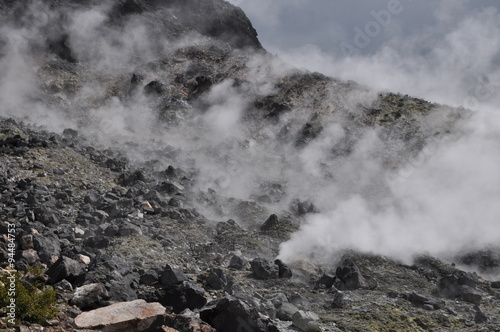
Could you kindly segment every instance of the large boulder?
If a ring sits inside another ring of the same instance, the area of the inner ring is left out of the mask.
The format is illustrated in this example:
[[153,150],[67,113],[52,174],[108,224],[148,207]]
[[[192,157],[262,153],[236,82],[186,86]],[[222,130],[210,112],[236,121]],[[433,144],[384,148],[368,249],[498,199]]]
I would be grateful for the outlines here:
[[163,325],[165,318],[166,308],[158,303],[148,303],[142,299],[129,302],[122,302],[113,304],[109,306],[82,313],[76,317],[74,323],[78,329],[99,329],[106,332],[111,332],[134,331],[138,332],[143,331],[150,331]]

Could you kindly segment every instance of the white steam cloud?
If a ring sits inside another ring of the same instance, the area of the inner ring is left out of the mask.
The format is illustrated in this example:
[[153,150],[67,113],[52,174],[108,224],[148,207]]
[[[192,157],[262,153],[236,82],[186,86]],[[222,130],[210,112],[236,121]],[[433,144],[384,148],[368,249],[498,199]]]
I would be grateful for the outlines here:
[[[306,46],[293,52],[280,54],[287,61],[301,67],[360,82],[379,89],[411,94],[433,101],[469,108],[476,112],[455,132],[461,132],[460,136],[450,138],[423,152],[399,171],[399,175],[389,174],[382,179],[390,189],[376,196],[363,197],[363,191],[339,200],[334,190],[330,196],[333,203],[331,207],[324,206],[323,212],[309,217],[305,225],[287,242],[282,244],[280,256],[284,261],[312,257],[319,260],[329,260],[343,249],[349,248],[382,254],[409,262],[414,255],[424,253],[447,257],[462,251],[482,248],[500,243],[500,230],[498,222],[500,217],[500,172],[500,108],[500,71],[497,66],[500,55],[500,15],[495,8],[489,7],[469,14],[459,21],[450,21],[450,2],[443,2],[435,13],[440,23],[437,28],[401,38],[390,39],[372,55],[354,55],[346,58],[325,54],[316,47]],[[381,174],[362,166],[362,173]],[[318,151],[316,156],[304,158],[311,161],[322,154]],[[359,164],[352,164],[354,174]],[[365,181],[366,174],[356,182]]]

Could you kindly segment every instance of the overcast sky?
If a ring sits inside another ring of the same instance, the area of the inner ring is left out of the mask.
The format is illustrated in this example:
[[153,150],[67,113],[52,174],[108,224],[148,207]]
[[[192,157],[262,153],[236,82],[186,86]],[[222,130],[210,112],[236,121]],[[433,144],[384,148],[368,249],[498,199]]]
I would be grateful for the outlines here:
[[259,34],[259,38],[267,50],[278,55],[296,66],[343,79],[351,79],[378,89],[385,89],[425,98],[433,101],[473,108],[490,107],[500,104],[500,47],[500,2],[495,0],[228,0],[244,9]]
[[[372,35],[369,46],[361,50],[365,53],[372,52],[392,38],[409,36],[421,33],[428,29],[434,29],[436,33],[442,33],[444,28],[443,23],[451,25],[465,16],[489,7],[500,8],[500,2],[496,0],[385,0],[228,0],[240,6],[250,18],[258,32],[261,42],[270,50],[278,49],[285,50],[302,46],[306,44],[313,44],[330,53],[341,53],[340,43],[344,42],[352,44],[357,32],[357,28],[365,32],[367,27]],[[390,13],[390,17],[386,16],[377,16],[380,12]],[[377,22],[383,22],[384,28]],[[379,33],[377,23],[381,29]]]

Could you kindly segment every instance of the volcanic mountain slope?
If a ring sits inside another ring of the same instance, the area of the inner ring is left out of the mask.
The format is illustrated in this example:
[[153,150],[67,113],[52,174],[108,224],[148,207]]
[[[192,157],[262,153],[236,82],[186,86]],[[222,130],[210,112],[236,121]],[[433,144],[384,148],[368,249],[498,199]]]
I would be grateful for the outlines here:
[[[500,263],[499,249],[487,248],[455,257],[456,262],[483,271],[483,278],[427,255],[418,256],[410,266],[388,257],[342,249],[324,255],[318,238],[318,251],[283,262],[273,260],[280,254],[280,244],[288,239],[314,215],[331,206],[331,200],[357,194],[376,204],[392,189],[385,180],[406,176],[401,171],[426,147],[461,137],[461,121],[467,121],[469,112],[390,93],[379,94],[352,82],[346,82],[291,67],[263,50],[250,23],[241,10],[223,1],[120,1],[99,2],[75,1],[0,2],[3,17],[0,32],[0,111],[3,117],[0,126],[2,234],[7,234],[7,222],[16,225],[16,269],[33,272],[33,266],[41,267],[43,275],[24,274],[23,283],[33,283],[36,279],[57,289],[58,317],[39,321],[55,332],[102,327],[102,322],[84,326],[80,313],[112,304],[139,299],[161,303],[168,310],[135,330],[159,330],[162,325],[181,331],[235,331],[446,331],[499,331],[499,283],[484,279],[489,273],[493,276]],[[7,237],[2,238],[2,268],[7,266],[8,252]],[[40,329],[33,323],[27,330]]]

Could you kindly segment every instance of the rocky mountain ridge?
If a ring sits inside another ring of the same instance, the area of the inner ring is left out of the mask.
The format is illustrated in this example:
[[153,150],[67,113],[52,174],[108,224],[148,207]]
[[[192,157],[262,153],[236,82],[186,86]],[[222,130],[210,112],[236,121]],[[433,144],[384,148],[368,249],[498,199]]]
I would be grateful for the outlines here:
[[[24,331],[69,331],[73,330],[144,331],[499,331],[499,282],[484,277],[499,268],[500,254],[496,247],[455,256],[456,266],[422,254],[410,266],[387,257],[343,249],[327,262],[311,256],[289,261],[276,260],[282,243],[324,207],[312,191],[322,189],[325,179],[347,182],[344,195],[356,193],[375,198],[387,186],[358,185],[354,168],[342,173],[367,137],[379,144],[369,155],[384,167],[374,178],[388,170],[396,171],[428,145],[460,135],[460,121],[467,120],[468,112],[397,94],[376,93],[363,86],[292,68],[263,50],[252,26],[241,10],[224,1],[113,1],[106,3],[56,0],[26,4],[15,1],[0,1],[3,17],[0,68],[3,87],[16,86],[20,99],[2,93],[0,131],[1,177],[0,181],[2,234],[8,234],[8,223],[16,226],[16,269],[25,272],[19,284],[53,288],[56,292],[57,316],[37,320],[28,315],[18,323]],[[333,128],[343,133],[317,165],[300,166],[300,154],[320,143]],[[7,236],[2,237],[2,267],[6,269],[9,255]],[[28,71],[30,84],[20,84],[16,76]],[[145,34],[135,40],[128,29],[138,29]],[[308,176],[307,167],[319,166],[319,171]],[[117,321],[106,320],[112,311]],[[475,268],[484,274],[463,271]],[[22,63],[14,54],[21,51]]]

